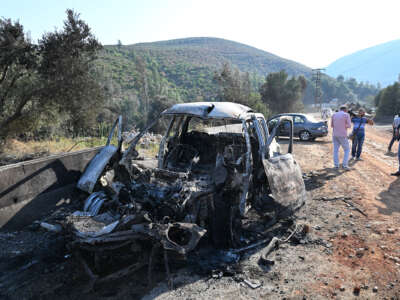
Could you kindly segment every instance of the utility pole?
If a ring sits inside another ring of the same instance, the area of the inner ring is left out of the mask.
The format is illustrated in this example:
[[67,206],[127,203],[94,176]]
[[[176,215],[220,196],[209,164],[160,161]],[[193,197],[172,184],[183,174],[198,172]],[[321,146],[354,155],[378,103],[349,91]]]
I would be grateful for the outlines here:
[[319,111],[322,111],[321,90],[320,86],[321,80],[321,71],[323,71],[326,69],[322,68],[318,68],[316,69],[312,69],[313,73],[313,78],[311,79],[315,80],[315,95],[314,93],[315,99],[315,107],[319,107]]

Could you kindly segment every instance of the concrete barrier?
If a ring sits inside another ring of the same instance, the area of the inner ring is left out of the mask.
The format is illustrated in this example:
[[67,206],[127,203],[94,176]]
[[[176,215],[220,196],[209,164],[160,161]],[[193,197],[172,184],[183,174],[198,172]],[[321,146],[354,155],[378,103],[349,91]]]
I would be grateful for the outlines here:
[[64,203],[69,202],[74,196],[75,192],[75,185],[87,165],[94,156],[102,147],[94,148],[37,159],[4,166],[0,167],[0,230],[17,230],[50,213]]

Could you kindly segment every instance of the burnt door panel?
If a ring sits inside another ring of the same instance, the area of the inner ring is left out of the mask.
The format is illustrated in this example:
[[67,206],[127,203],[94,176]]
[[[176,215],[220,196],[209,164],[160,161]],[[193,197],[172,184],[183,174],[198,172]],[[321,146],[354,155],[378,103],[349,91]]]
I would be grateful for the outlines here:
[[291,214],[301,207],[305,202],[307,198],[307,194],[300,167],[294,159],[292,155],[290,153],[277,156],[271,158],[262,160],[264,168],[268,181],[272,196],[275,202],[277,213],[279,217],[284,217]]

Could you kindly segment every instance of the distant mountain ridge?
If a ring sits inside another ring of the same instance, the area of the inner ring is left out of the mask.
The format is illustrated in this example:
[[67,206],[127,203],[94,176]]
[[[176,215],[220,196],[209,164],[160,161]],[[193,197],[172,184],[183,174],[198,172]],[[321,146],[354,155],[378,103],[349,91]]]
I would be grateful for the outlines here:
[[[185,61],[189,60],[193,63],[212,66],[219,69],[225,61],[229,62],[243,72],[255,72],[262,76],[264,76],[271,72],[277,72],[284,69],[289,75],[303,75],[310,74],[311,69],[299,63],[286,59],[280,57],[271,53],[241,43],[219,38],[209,37],[192,37],[187,38],[145,43],[140,43],[126,46],[127,48],[141,50],[147,50],[153,52],[161,51],[169,54],[174,53],[180,61]],[[207,53],[207,59],[204,59],[204,53]]]
[[330,76],[335,77],[342,75],[346,78],[352,77],[358,80],[375,84],[379,83],[383,86],[389,85],[398,80],[398,78],[400,71],[400,39],[399,39],[361,50],[338,59],[329,65],[326,72]]

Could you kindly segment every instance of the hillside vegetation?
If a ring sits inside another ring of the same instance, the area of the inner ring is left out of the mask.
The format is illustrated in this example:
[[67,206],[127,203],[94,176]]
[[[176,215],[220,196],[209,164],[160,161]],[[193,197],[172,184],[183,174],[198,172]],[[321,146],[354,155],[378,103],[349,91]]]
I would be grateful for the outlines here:
[[375,104],[378,108],[377,113],[378,117],[383,117],[392,116],[400,113],[400,83],[397,82],[392,85],[387,86],[387,87],[381,90],[375,98]]
[[[198,101],[230,101],[245,104],[267,115],[287,111],[300,111],[304,104],[312,103],[314,98],[314,87],[311,69],[301,64],[243,44],[218,38],[189,38],[158,42],[129,45],[118,44],[102,47],[91,34],[88,25],[79,18],[79,14],[70,11],[63,31],[45,34],[36,46],[25,35],[26,31],[20,23],[1,18],[0,29],[0,45],[7,55],[0,63],[0,130],[0,145],[6,138],[45,139],[60,136],[104,136],[117,116],[122,114],[126,131],[133,127],[142,128],[149,121],[157,117],[162,110],[175,103]],[[364,100],[377,94],[378,88],[353,80],[335,79],[324,75],[321,81],[322,99],[326,101],[338,97],[342,102]],[[19,36],[10,39],[16,31]]]
[[62,128],[63,134],[77,135],[85,128],[97,126],[96,121],[97,114],[101,111],[105,99],[101,79],[97,76],[92,64],[97,58],[97,54],[103,47],[92,34],[88,25],[72,10],[66,10],[67,15],[62,30],[57,30],[43,34],[37,45],[32,42],[21,23],[0,17],[0,147],[4,139],[16,136],[28,136],[39,131],[50,133],[55,128]]
[[[258,88],[262,83],[267,73],[283,71],[293,76],[303,75],[310,76],[311,69],[298,63],[284,59],[264,51],[242,44],[218,38],[188,38],[152,43],[144,43],[126,46],[106,46],[101,56],[102,60],[100,64],[105,72],[106,77],[114,84],[113,91],[122,92],[122,96],[128,90],[135,89],[135,78],[139,77],[139,69],[134,67],[140,59],[144,61],[150,92],[161,92],[174,98],[186,101],[203,100],[215,100],[217,96],[218,83],[213,80],[215,72],[219,71],[225,63],[229,63],[241,72],[249,72],[253,88]],[[117,93],[113,94],[118,97]]]
[[224,61],[226,61],[237,67],[241,71],[250,73],[255,72],[261,75],[265,75],[271,72],[277,72],[284,69],[290,75],[303,75],[311,72],[310,68],[293,61],[288,60],[262,50],[243,44],[223,39],[215,38],[188,38],[150,43],[142,43],[126,47],[129,49],[135,49],[139,51],[148,51],[155,56],[168,65],[184,62],[197,66],[207,66],[219,69],[222,65]]
[[[250,82],[251,94],[257,93],[260,99],[260,88],[265,82],[267,74],[278,73],[282,70],[290,77],[304,76],[306,83],[306,88],[303,92],[303,103],[309,104],[314,102],[314,85],[311,69],[298,63],[284,59],[270,53],[242,44],[218,38],[187,38],[182,39],[150,43],[143,43],[132,45],[121,45],[105,46],[98,62],[99,69],[103,72],[110,101],[108,107],[112,107],[114,112],[118,111],[126,115],[128,122],[141,126],[147,121],[144,113],[152,106],[151,102],[156,102],[159,107],[165,107],[171,103],[193,101],[216,101],[224,99],[220,89],[227,89],[216,78],[226,65],[230,66],[233,72],[238,72],[236,78],[242,77]],[[335,78],[323,75],[321,82],[322,99],[325,103],[333,98],[338,98],[343,102],[350,101],[354,102],[368,99],[370,103],[379,90],[376,86],[351,79]],[[256,103],[256,107],[260,107],[264,113],[268,111],[255,102],[254,97],[245,104]],[[243,94],[237,97],[242,98]]]

